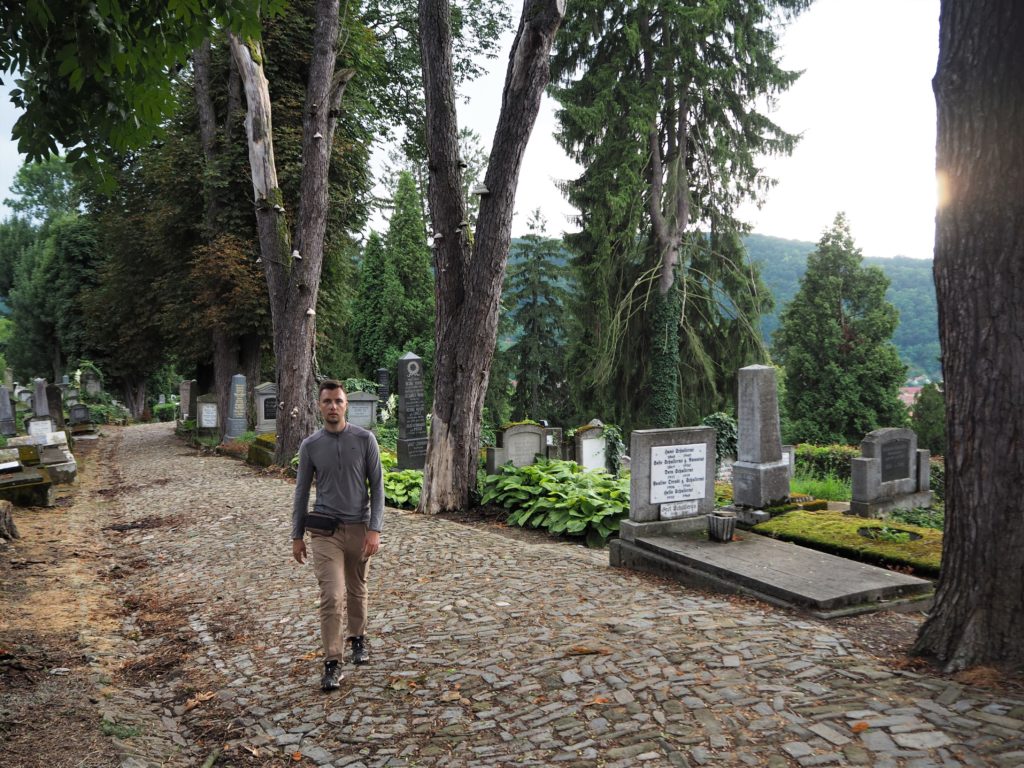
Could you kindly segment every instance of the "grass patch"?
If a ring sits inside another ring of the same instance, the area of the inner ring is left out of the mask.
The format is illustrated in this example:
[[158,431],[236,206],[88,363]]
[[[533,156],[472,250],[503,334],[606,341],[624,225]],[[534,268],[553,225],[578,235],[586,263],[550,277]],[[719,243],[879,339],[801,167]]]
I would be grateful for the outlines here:
[[790,480],[791,495],[806,495],[815,498],[836,501],[850,501],[852,496],[851,483],[831,473],[823,477],[816,477],[806,473],[800,472]]
[[113,722],[104,718],[101,722],[101,731],[106,736],[124,739],[129,739],[139,736],[142,732],[139,728],[132,726],[128,726]]
[[[887,520],[876,520],[830,512],[810,512],[798,510],[774,518],[753,528],[755,532],[823,551],[883,566],[907,569],[924,576],[936,577],[939,573],[943,534],[933,529]],[[902,534],[914,534],[921,538],[907,541],[911,536]],[[866,528],[868,535],[861,533]]]

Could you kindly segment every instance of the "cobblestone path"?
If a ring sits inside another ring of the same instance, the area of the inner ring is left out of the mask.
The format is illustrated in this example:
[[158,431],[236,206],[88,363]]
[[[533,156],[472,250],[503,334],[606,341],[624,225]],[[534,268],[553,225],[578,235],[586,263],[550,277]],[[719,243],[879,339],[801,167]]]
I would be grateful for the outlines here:
[[201,765],[219,749],[218,765],[425,766],[786,766],[841,765],[899,766],[1024,765],[1024,702],[908,670],[882,668],[837,628],[751,600],[721,598],[607,566],[608,554],[539,538],[517,539],[443,520],[388,509],[382,548],[371,569],[371,665],[347,668],[340,692],[321,694],[316,585],[311,567],[292,562],[288,538],[292,484],[225,457],[199,455],[175,439],[168,424],[119,430],[113,437],[120,490],[108,502],[112,519],[139,526],[121,532],[115,584],[130,613],[119,631],[130,652],[99,703],[108,719],[142,735],[119,740],[127,767]]

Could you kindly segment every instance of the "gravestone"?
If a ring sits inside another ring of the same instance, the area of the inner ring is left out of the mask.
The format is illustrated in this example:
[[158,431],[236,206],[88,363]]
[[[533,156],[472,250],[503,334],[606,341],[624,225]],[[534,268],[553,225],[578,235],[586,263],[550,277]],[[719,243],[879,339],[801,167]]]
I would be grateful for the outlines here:
[[373,429],[376,423],[376,406],[378,399],[376,395],[367,392],[355,391],[348,394],[348,400],[347,421],[366,429]]
[[930,487],[930,451],[917,449],[917,434],[910,429],[888,428],[870,432],[861,443],[862,457],[851,459],[852,498],[849,513],[865,517],[882,517],[896,508],[910,509],[930,506],[932,502]]
[[[775,370],[772,366],[754,365],[739,369],[738,398],[738,441],[737,460],[732,467],[733,501],[735,506],[759,510],[789,497],[789,469],[783,457],[777,397]],[[744,518],[766,519],[767,515],[754,512]]]
[[[715,430],[710,427],[687,427],[668,429],[634,430],[630,437],[630,504],[629,519],[620,522],[620,538],[632,543],[637,537],[667,535],[706,527],[706,516],[714,510]],[[617,564],[618,550],[612,552],[612,565]]]
[[196,416],[197,428],[208,433],[219,431],[219,415],[217,398],[216,394],[212,393],[196,398]]
[[397,441],[397,469],[422,469],[425,464],[427,449],[427,437],[423,366],[422,359],[409,351],[398,362],[398,419],[399,435]]
[[562,459],[563,431],[561,427],[544,427],[546,450],[546,455],[549,460],[558,460]]
[[8,386],[0,386],[0,435],[7,437],[13,436],[17,433],[14,415],[14,405],[11,400]]
[[45,379],[35,379],[33,383],[33,391],[31,403],[34,416],[50,416],[49,403],[47,396],[47,384]]
[[587,425],[578,429],[575,434],[575,450],[576,462],[586,470],[594,470],[609,471],[607,457],[606,442],[603,422],[595,418]]
[[63,390],[64,403],[69,407],[79,402],[79,392],[78,388],[72,386]]
[[547,453],[547,443],[544,426],[530,424],[517,424],[500,431],[496,436],[497,446],[487,448],[486,467],[487,474],[497,474],[504,464],[511,462],[513,466],[520,467],[534,464],[538,455],[545,457]]
[[191,382],[187,380],[182,380],[179,385],[179,402],[180,406],[181,420],[184,421],[194,416],[194,414],[190,414],[189,405],[189,397],[191,386]]
[[377,369],[378,398],[381,403],[386,403],[390,394],[390,378],[388,368],[381,368]]
[[8,387],[9,392],[14,390],[15,383],[13,380],[13,374],[11,369],[8,367],[4,369],[4,385]]
[[22,403],[28,405],[32,397],[31,391],[27,387],[15,386],[15,398]]
[[277,396],[278,392],[276,384],[271,382],[265,382],[256,386],[254,391],[256,402],[256,420],[255,431],[259,434],[276,432]]
[[164,394],[160,394],[158,398],[158,404],[163,405],[167,403],[167,396]]
[[[187,418],[198,421],[198,400],[199,394],[198,381],[194,379],[187,382],[188,386],[186,393],[186,399],[182,400],[182,408],[183,414],[186,413],[185,409],[187,404]],[[184,415],[183,420],[186,418]]]
[[34,416],[25,420],[27,434],[32,437],[41,437],[53,433],[57,431],[55,420],[49,416]]
[[81,373],[80,378],[81,384],[86,394],[92,397],[98,396],[102,391],[102,382],[99,376],[95,371],[90,370],[86,370]]
[[64,408],[63,399],[63,392],[60,385],[51,384],[46,386],[46,396],[49,414],[54,420],[58,429],[64,429],[65,423],[63,413]]
[[71,426],[76,426],[82,424],[87,424],[92,422],[91,414],[88,407],[84,404],[73,404],[69,410],[69,422]]
[[225,428],[224,439],[229,440],[239,437],[247,430],[248,423],[247,414],[247,400],[246,377],[240,373],[232,376],[230,385],[228,411]]

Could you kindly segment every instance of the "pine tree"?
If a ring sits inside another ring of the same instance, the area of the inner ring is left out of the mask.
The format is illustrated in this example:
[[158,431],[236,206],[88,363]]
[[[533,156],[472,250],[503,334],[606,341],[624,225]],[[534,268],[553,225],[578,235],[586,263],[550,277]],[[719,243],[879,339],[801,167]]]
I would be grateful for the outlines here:
[[392,369],[402,353],[403,330],[400,326],[402,291],[393,263],[387,258],[382,239],[373,231],[366,242],[359,274],[359,288],[351,328],[354,341],[356,360],[364,376],[373,379],[377,369],[381,367]]
[[424,358],[429,371],[429,362],[433,359],[434,339],[434,279],[420,195],[411,173],[401,172],[394,200],[394,206],[385,241],[385,253],[401,285],[401,300],[397,313],[388,319],[398,329],[398,342],[402,352],[412,351]]
[[786,371],[786,408],[789,418],[789,441],[819,443],[858,443],[867,432],[883,427],[903,426],[907,413],[898,398],[898,389],[904,379],[906,370],[891,339],[898,322],[898,312],[884,297],[890,281],[878,267],[862,267],[862,254],[855,244],[844,215],[839,213],[809,258],[795,298],[782,310],[780,326],[774,337],[774,352]]
[[508,352],[514,361],[516,385],[512,400],[512,419],[547,420],[556,424],[565,423],[568,399],[568,383],[565,377],[565,309],[569,293],[566,288],[568,274],[560,241],[545,236],[545,223],[539,209],[534,211],[528,224],[529,232],[515,250],[507,272],[504,301],[518,337]]
[[933,455],[946,455],[945,397],[938,385],[931,383],[923,387],[914,405],[911,423],[913,428],[917,435],[919,447],[928,449]]

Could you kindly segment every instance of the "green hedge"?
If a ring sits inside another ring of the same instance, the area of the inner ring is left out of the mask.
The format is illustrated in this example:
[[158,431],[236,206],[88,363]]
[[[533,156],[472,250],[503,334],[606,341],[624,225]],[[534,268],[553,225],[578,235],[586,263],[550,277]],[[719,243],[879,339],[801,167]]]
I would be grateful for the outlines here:
[[175,419],[176,404],[172,403],[155,404],[152,409],[153,417],[160,422],[169,422]]
[[[851,459],[861,456],[860,448],[856,446],[837,445],[819,446],[808,444],[797,444],[795,448],[796,456],[796,471],[818,478],[825,478],[830,474],[847,482],[851,482]],[[938,501],[944,501],[945,480],[944,463],[943,457],[932,457],[930,461],[930,487]]]

